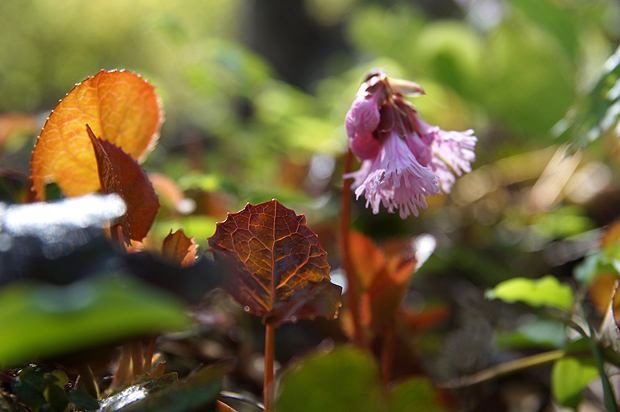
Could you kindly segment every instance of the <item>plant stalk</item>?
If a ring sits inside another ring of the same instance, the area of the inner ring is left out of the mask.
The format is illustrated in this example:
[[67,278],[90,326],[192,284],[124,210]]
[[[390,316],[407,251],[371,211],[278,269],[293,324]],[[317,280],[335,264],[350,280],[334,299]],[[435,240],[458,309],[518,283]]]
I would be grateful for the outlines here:
[[141,340],[137,339],[131,342],[132,349],[132,360],[133,374],[134,378],[139,376],[143,374],[143,370],[144,358],[142,344]]
[[[363,330],[361,324],[357,288],[357,282],[352,263],[350,247],[350,240],[349,231],[351,216],[351,179],[347,177],[343,182],[341,201],[340,242],[340,249],[342,264],[346,274],[347,282],[346,297],[354,328],[354,340],[357,345],[362,348],[367,347],[364,337]],[[345,175],[351,172],[353,160],[353,154],[350,148],[345,157],[344,173]]]
[[395,346],[396,338],[395,323],[393,321],[388,328],[382,343],[381,359],[382,373],[383,382],[385,388],[387,388],[392,378],[393,367]]
[[265,352],[264,356],[265,360],[264,371],[264,410],[267,412],[274,412],[274,397],[275,393],[274,388],[274,365],[275,343],[275,327],[270,323],[266,323],[265,338]]
[[539,366],[556,361],[565,356],[565,351],[561,349],[539,354],[503,363],[489,368],[472,375],[452,380],[439,386],[450,389],[460,388],[470,386],[503,376],[518,372],[532,367]]
[[111,383],[111,388],[117,389],[122,387],[126,384],[127,378],[130,374],[131,362],[131,355],[132,351],[131,347],[129,343],[125,343],[121,348],[121,354],[119,362]]
[[152,370],[153,365],[152,364],[153,357],[154,355],[157,338],[157,337],[158,336],[154,335],[150,338],[149,342],[144,360],[144,372],[148,374],[150,374]]
[[[619,412],[618,405],[616,401],[613,389],[605,370],[603,358],[600,348],[597,341],[594,337],[595,333],[590,324],[590,329],[591,337],[588,338],[595,361],[601,380],[603,391],[606,410],[610,412]],[[612,305],[613,303],[613,296],[612,298]]]

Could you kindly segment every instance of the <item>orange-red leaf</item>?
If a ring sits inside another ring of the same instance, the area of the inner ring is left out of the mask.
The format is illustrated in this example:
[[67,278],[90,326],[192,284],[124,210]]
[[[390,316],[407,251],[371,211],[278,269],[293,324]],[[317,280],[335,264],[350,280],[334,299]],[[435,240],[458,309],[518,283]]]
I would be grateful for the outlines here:
[[196,259],[196,245],[193,238],[188,238],[184,233],[182,229],[180,229],[173,233],[172,230],[166,237],[163,242],[162,249],[162,254],[163,258],[170,262],[184,267],[192,265]]
[[186,198],[183,192],[177,183],[172,179],[160,173],[149,173],[149,178],[153,186],[160,197],[160,199],[164,205],[171,207],[178,212],[184,214],[192,213],[196,207],[196,202],[192,199]]
[[123,198],[127,206],[126,221],[122,223],[123,234],[126,241],[130,244],[129,240],[141,241],[147,234],[154,220],[160,205],[156,194],[144,170],[130,155],[126,154],[123,150],[108,142],[97,138],[87,125],[87,132],[89,136],[94,150],[101,188],[104,194],[117,193]]
[[101,188],[97,176],[97,167],[89,138],[85,130],[86,124],[90,125],[95,135],[119,147],[138,161],[143,160],[157,141],[163,116],[162,108],[153,86],[136,74],[123,71],[101,71],[97,75],[88,78],[76,86],[60,101],[47,120],[36,143],[31,162],[31,175],[33,182],[33,187],[38,199],[44,199],[44,188],[47,183],[55,182],[66,196],[76,196],[97,191]]
[[318,238],[305,224],[305,217],[296,215],[294,211],[283,206],[276,200],[253,206],[249,204],[240,212],[228,215],[225,221],[217,224],[216,232],[208,241],[216,261],[228,270],[223,286],[248,312],[265,317],[265,321],[277,326],[285,322],[294,322],[302,318],[313,318],[317,316],[336,318],[340,305],[341,287],[332,284],[329,275],[330,267],[327,261],[327,255],[318,242]]
[[360,294],[360,309],[362,317],[362,323],[373,331],[378,332],[387,325],[394,321],[402,300],[409,285],[409,281],[415,270],[416,266],[415,254],[406,248],[401,249],[395,254],[388,258],[384,252],[369,239],[357,232],[350,232],[350,246],[353,266],[361,287]]

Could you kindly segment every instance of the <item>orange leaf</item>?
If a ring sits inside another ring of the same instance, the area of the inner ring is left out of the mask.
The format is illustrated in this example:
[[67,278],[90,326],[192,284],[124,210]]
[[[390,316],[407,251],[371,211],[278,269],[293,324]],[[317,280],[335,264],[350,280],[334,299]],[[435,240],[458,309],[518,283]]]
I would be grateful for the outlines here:
[[385,269],[386,263],[386,257],[382,250],[368,238],[360,233],[351,231],[350,234],[350,247],[352,258],[352,262],[353,268],[360,283],[361,291],[367,290],[381,271]]
[[381,329],[395,320],[398,309],[409,285],[409,281],[416,268],[416,263],[415,255],[410,249],[411,242],[401,243],[400,249],[388,259],[386,253],[365,236],[356,232],[350,232],[350,241],[352,262],[356,275],[360,282],[361,287],[360,294],[360,309],[362,316],[362,323],[376,333],[380,333]]
[[196,207],[195,201],[192,199],[186,198],[183,192],[177,183],[169,177],[159,173],[149,173],[149,178],[156,191],[165,204],[173,207],[178,212],[184,214],[192,213]]
[[[602,273],[595,277],[591,283],[588,292],[593,305],[601,315],[605,314],[608,309],[611,299],[615,284],[620,278],[617,274],[606,272],[608,273]],[[614,302],[614,309],[620,309],[620,295]]]
[[193,238],[188,238],[181,229],[173,233],[171,231],[166,237],[163,242],[162,249],[162,254],[163,258],[178,265],[185,267],[190,266],[196,261],[196,245]]
[[410,308],[402,308],[399,312],[399,317],[412,333],[421,333],[447,320],[450,314],[450,307],[446,304],[436,304],[424,308],[421,312]]
[[163,111],[153,86],[136,74],[123,71],[102,71],[96,75],[88,78],[73,88],[56,106],[45,123],[34,149],[31,164],[31,175],[33,182],[33,187],[38,199],[44,200],[45,185],[54,181],[66,196],[76,196],[97,191],[101,188],[97,178],[97,167],[89,138],[85,131],[86,124],[90,125],[95,135],[119,147],[125,152],[138,161],[143,160],[157,141],[163,116]]
[[601,248],[607,247],[612,245],[616,243],[620,240],[620,220],[616,220],[610,224],[605,230],[603,235],[601,238]]
[[294,211],[283,206],[276,200],[253,206],[249,204],[240,212],[228,215],[226,221],[217,224],[216,232],[208,241],[216,262],[228,269],[223,288],[249,312],[265,318],[265,322],[278,326],[285,322],[294,322],[302,318],[313,318],[317,316],[336,318],[340,307],[341,287],[331,283],[329,275],[330,267],[327,261],[327,255],[318,242],[318,238],[305,224],[305,217],[296,215]]
[[87,124],[87,133],[91,140],[97,162],[100,185],[104,194],[117,193],[123,198],[127,206],[126,221],[121,224],[125,241],[130,244],[130,240],[141,241],[147,234],[154,220],[160,205],[156,194],[143,168],[132,158],[121,149],[106,141],[98,139]]

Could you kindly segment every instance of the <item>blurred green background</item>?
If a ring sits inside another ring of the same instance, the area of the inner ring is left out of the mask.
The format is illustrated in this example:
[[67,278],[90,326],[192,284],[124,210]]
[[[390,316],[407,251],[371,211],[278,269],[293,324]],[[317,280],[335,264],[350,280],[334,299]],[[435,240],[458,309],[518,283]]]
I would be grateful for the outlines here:
[[[180,209],[161,192],[163,207],[151,236],[158,238],[181,226],[204,245],[216,222],[246,204],[275,198],[309,216],[309,223],[323,235],[327,250],[335,252],[333,227],[338,215],[338,193],[341,183],[341,158],[348,145],[342,121],[364,74],[373,67],[383,67],[391,77],[411,79],[423,85],[428,95],[414,100],[424,120],[448,130],[474,129],[479,139],[475,171],[458,182],[452,194],[429,199],[430,207],[420,218],[403,221],[383,211],[374,217],[357,202],[353,225],[376,238],[431,232],[450,256],[437,262],[469,271],[479,281],[493,284],[527,267],[546,272],[544,265],[562,265],[585,252],[548,252],[550,243],[586,232],[617,218],[616,205],[620,205],[617,175],[617,140],[608,133],[576,158],[561,145],[578,139],[574,136],[555,137],[551,130],[590,87],[620,38],[619,9],[615,1],[538,0],[378,1],[346,0],[215,0],[161,1],[1,0],[0,7],[0,138],[2,167],[28,174],[30,151],[42,122],[54,105],[73,85],[103,68],[135,70],[156,85],[167,113],[159,145],[146,161],[145,169],[170,177],[191,203]],[[473,265],[475,253],[488,250],[483,263]],[[535,255],[530,252],[547,253],[544,263]],[[514,257],[523,251],[523,261]]]
[[[353,226],[376,239],[431,233],[437,240],[437,250],[416,277],[404,305],[421,311],[441,300],[454,307],[448,328],[411,344],[433,362],[433,374],[445,379],[477,371],[490,363],[493,330],[520,323],[483,299],[483,289],[514,276],[539,277],[550,273],[564,280],[571,277],[575,262],[598,249],[602,228],[620,217],[620,154],[617,131],[620,66],[610,58],[620,42],[620,6],[613,0],[188,0],[181,2],[157,0],[0,0],[0,168],[28,174],[31,149],[49,111],[75,84],[105,68],[135,70],[156,85],[167,115],[159,143],[143,166],[170,184],[156,184],[163,205],[150,235],[154,246],[171,230],[182,229],[204,247],[217,222],[246,205],[276,198],[288,207],[307,215],[309,227],[318,233],[334,271],[340,266],[336,244],[343,155],[348,148],[343,119],[367,70],[382,66],[389,76],[417,81],[428,95],[413,99],[423,119],[446,130],[474,129],[479,139],[473,173],[459,179],[451,194],[430,198],[428,210],[405,221],[382,210],[376,217],[359,202],[354,203]],[[560,347],[564,330],[541,325],[531,335]],[[294,354],[283,345],[279,352],[284,359]]]

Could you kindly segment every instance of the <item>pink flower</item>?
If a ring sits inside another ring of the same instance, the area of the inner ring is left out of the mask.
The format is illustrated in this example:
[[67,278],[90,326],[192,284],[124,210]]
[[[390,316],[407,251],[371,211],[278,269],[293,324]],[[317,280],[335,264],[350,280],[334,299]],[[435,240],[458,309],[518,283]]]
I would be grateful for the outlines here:
[[386,138],[374,160],[365,160],[360,170],[345,176],[354,178],[355,193],[358,198],[364,193],[368,205],[372,207],[373,213],[378,214],[380,204],[387,208],[389,212],[393,213],[395,208],[399,209],[399,216],[404,219],[411,214],[418,215],[417,207],[426,208],[427,206],[424,196],[434,195],[440,190],[435,176],[428,167],[422,166],[418,161],[403,139],[393,130]]
[[400,217],[404,219],[411,214],[418,216],[418,207],[423,209],[427,207],[425,196],[433,196],[440,191],[449,193],[456,176],[472,171],[470,163],[475,160],[474,148],[477,140],[472,129],[464,132],[444,131],[436,126],[431,126],[420,119],[413,105],[404,99],[402,94],[419,95],[425,92],[415,83],[399,80],[390,82],[383,71],[376,70],[371,72],[360,88],[350,110],[347,114],[345,123],[352,151],[362,163],[361,169],[343,177],[355,179],[352,186],[358,198],[363,194],[374,213],[378,213],[381,203],[392,214],[398,208]]

